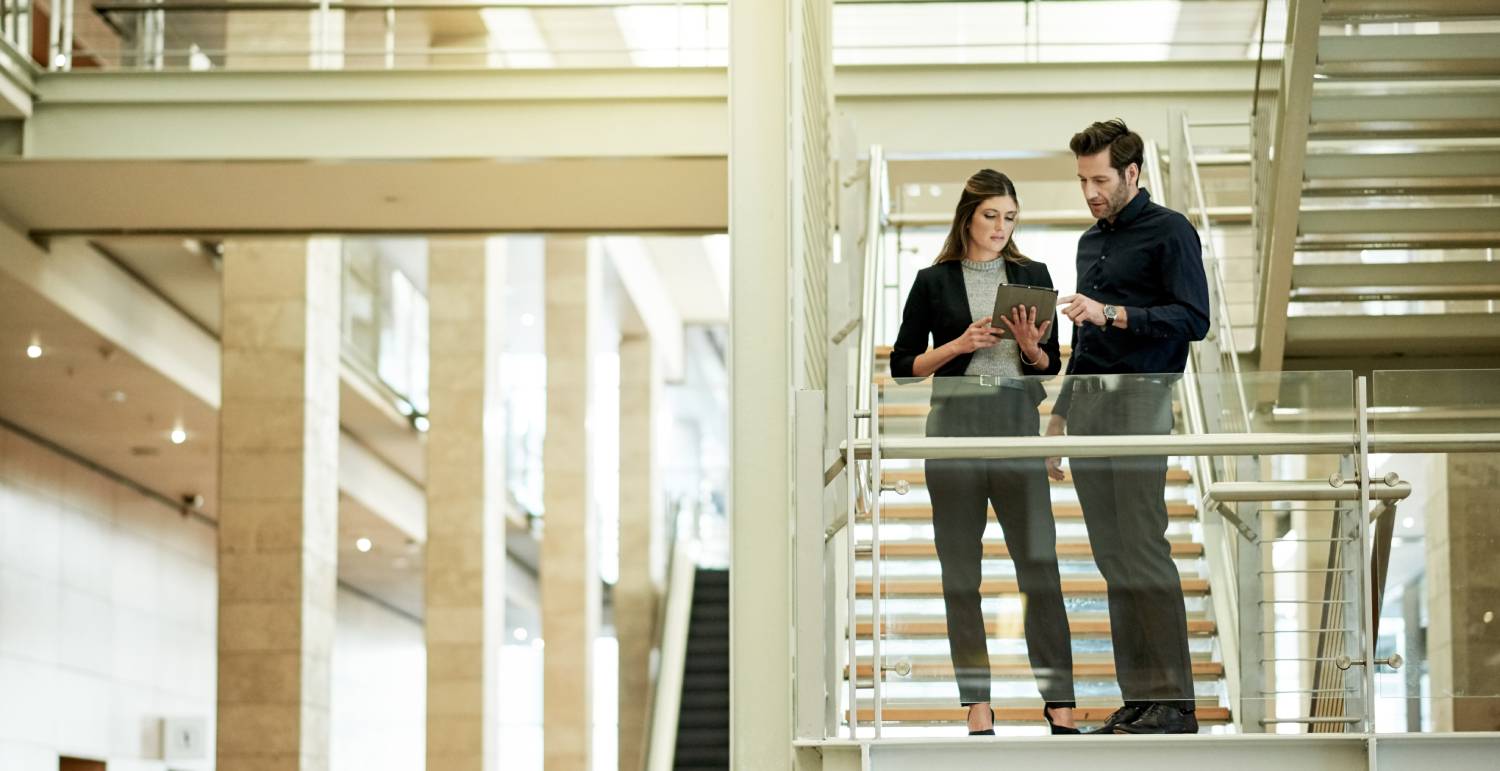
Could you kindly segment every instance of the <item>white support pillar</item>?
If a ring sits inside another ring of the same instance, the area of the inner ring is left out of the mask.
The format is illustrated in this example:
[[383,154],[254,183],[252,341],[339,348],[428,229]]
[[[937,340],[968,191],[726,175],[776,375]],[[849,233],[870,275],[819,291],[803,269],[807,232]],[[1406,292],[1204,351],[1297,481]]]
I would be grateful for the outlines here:
[[793,737],[793,476],[792,395],[796,382],[822,387],[826,300],[824,264],[831,211],[831,159],[828,151],[830,0],[773,0],[751,5],[733,2],[730,7],[730,230],[732,263],[730,371],[731,413],[731,765],[735,768],[780,769],[794,766]]

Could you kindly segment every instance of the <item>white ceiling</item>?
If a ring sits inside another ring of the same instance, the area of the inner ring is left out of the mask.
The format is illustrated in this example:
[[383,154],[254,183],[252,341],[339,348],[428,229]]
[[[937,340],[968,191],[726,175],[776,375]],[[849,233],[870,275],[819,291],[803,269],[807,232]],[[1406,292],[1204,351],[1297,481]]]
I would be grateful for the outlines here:
[[[71,315],[0,272],[0,415],[30,432],[41,436],[99,465],[140,482],[176,501],[186,495],[203,495],[206,513],[212,514],[217,498],[217,411],[77,321]],[[179,425],[187,432],[188,441],[174,446],[168,435]],[[27,359],[26,349],[34,340],[42,347],[42,357]]]

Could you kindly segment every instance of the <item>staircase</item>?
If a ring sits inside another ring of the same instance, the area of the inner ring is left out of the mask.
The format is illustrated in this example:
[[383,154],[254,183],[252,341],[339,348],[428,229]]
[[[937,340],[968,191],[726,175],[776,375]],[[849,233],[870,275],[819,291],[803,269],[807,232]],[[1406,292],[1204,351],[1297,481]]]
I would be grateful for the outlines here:
[[729,767],[729,572],[725,570],[698,568],[695,577],[673,767],[677,769],[721,769]]
[[[885,481],[910,485],[906,496],[887,491],[882,500],[882,655],[887,668],[881,717],[887,736],[960,735],[966,733],[949,653],[939,567],[934,544],[922,461],[886,461],[881,464]],[[1071,477],[1053,484],[1053,510],[1057,521],[1059,561],[1074,650],[1078,716],[1083,723],[1100,722],[1121,704],[1110,639],[1105,583],[1094,562]],[[1042,703],[1027,659],[1021,616],[1021,599],[1003,535],[991,512],[985,535],[982,594],[989,644],[997,733],[1017,735],[1046,733],[1041,718]],[[1208,575],[1190,472],[1174,462],[1168,477],[1169,536],[1186,598],[1199,719],[1206,732],[1229,722],[1222,658],[1217,648]],[[871,595],[871,526],[867,515],[857,520],[856,606],[858,718],[865,726],[874,720]],[[931,382],[898,386],[883,374],[880,413],[882,437],[923,436]],[[1039,407],[1045,417],[1062,382],[1059,377],[1048,383],[1049,398]],[[890,353],[886,348],[876,351],[882,367]]]
[[[1321,359],[1326,370],[1328,357],[1372,357],[1380,368],[1492,366],[1500,359],[1500,217],[1500,4],[1467,0],[1329,0],[1324,3],[1308,122],[1308,136],[1286,323],[1286,358]],[[1426,356],[1468,357],[1440,365],[1421,361]]]

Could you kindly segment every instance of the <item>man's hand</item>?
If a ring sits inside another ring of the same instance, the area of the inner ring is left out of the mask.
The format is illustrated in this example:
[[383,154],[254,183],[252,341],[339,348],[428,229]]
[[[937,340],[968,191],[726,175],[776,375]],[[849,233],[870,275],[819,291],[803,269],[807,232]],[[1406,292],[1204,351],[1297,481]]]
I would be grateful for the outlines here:
[[[1048,457],[1045,461],[1048,476],[1054,481],[1062,481],[1066,478],[1061,466],[1061,457]],[[1063,416],[1051,415],[1045,434],[1047,436],[1064,435],[1066,421]]]
[[1076,325],[1087,323],[1102,327],[1107,323],[1103,313],[1103,304],[1082,294],[1073,294],[1059,298],[1059,302],[1066,304],[1058,309]]

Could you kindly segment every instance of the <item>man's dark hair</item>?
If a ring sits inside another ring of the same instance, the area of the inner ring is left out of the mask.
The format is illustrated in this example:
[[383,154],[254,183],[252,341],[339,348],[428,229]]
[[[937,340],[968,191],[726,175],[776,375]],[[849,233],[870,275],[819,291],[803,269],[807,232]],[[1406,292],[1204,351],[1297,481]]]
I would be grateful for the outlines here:
[[1139,171],[1143,163],[1144,143],[1140,136],[1129,129],[1123,121],[1118,119],[1096,122],[1072,137],[1069,145],[1076,157],[1096,154],[1106,149],[1110,150],[1110,165],[1120,174],[1121,179],[1125,179],[1125,169],[1132,163],[1136,164]]

